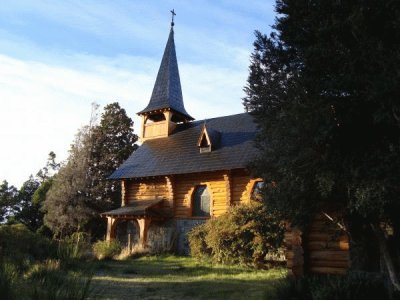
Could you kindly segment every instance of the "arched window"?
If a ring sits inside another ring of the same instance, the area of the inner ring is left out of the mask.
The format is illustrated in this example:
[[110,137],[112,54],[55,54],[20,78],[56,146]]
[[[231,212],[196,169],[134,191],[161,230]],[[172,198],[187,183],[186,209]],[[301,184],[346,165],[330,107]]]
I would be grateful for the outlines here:
[[192,216],[202,217],[206,217],[210,216],[210,196],[206,185],[200,185],[195,188],[195,189],[192,196]]
[[258,201],[262,201],[263,199],[263,194],[265,186],[263,181],[256,181],[254,184],[251,195],[251,200]]

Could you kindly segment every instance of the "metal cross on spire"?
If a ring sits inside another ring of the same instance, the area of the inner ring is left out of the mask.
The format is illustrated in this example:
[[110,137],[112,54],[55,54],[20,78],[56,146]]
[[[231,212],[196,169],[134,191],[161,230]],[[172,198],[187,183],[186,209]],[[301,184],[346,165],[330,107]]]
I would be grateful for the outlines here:
[[171,12],[172,16],[171,27],[175,26],[174,25],[174,17],[176,14],[173,8],[170,12]]

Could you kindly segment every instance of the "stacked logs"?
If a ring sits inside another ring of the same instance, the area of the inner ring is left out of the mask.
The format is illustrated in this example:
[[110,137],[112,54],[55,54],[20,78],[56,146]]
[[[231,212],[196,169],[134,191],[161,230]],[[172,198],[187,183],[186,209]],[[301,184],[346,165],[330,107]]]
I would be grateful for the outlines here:
[[345,274],[349,267],[350,262],[349,251],[349,240],[347,235],[338,225],[334,220],[330,219],[324,213],[316,216],[305,234],[298,229],[287,226],[284,242],[286,250],[287,269],[289,269],[289,273],[295,276],[299,276],[303,274],[303,269],[312,273],[325,274]]
[[349,255],[349,240],[347,234],[340,228],[336,222],[331,220],[325,214],[320,214],[313,221],[307,233],[307,240],[306,244],[309,262],[308,268],[312,273],[329,274],[345,274],[349,267],[350,258]]
[[287,225],[284,237],[285,254],[287,263],[287,267],[290,275],[299,276],[303,275],[303,268],[304,260],[303,253],[304,255],[302,244],[302,233],[298,228],[293,228],[289,225]]

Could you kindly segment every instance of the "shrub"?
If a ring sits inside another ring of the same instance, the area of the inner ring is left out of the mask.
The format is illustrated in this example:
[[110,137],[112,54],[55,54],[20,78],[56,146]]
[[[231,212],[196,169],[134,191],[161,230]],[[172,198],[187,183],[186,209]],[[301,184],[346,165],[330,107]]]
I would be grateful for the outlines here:
[[284,226],[276,212],[269,210],[260,203],[251,203],[253,204],[235,206],[222,216],[208,220],[205,224],[195,227],[189,234],[189,240],[192,256],[199,258],[210,257],[212,261],[227,264],[234,264],[253,265],[258,267],[264,264],[266,254],[270,252],[276,252],[282,243],[284,230]]
[[192,256],[199,259],[209,258],[211,254],[211,250],[207,245],[206,240],[205,242],[208,227],[207,224],[202,224],[195,227],[189,232],[188,237],[189,242],[190,246],[190,251]]
[[82,274],[72,273],[62,269],[60,266],[60,261],[50,260],[48,262],[33,265],[30,270],[25,276],[30,284],[29,293],[29,299],[85,299],[88,297],[92,274],[86,274],[84,277]]
[[15,265],[10,262],[2,262],[0,265],[0,294],[3,299],[12,299],[16,298],[14,290],[15,290],[15,286],[18,276],[18,271]]
[[93,246],[93,250],[95,255],[98,259],[110,259],[117,255],[121,252],[121,247],[119,242],[115,240],[111,240],[113,241],[100,241],[96,242]]
[[81,232],[76,232],[71,235],[66,237],[62,240],[59,241],[57,254],[59,259],[66,261],[83,258],[83,257],[88,256],[88,252],[90,252],[90,237],[87,233]]
[[50,240],[29,230],[24,224],[16,224],[12,225],[0,225],[0,256],[9,259],[18,265],[18,267],[22,267],[27,261],[46,259],[55,255],[55,246]]

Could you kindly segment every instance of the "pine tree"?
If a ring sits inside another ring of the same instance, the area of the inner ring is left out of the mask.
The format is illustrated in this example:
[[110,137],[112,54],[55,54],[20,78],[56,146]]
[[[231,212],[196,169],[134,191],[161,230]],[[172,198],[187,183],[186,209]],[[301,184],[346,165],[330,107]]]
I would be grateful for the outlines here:
[[266,197],[268,204],[277,208],[292,222],[303,223],[315,213],[327,208],[341,208],[364,226],[374,229],[391,280],[396,289],[400,290],[400,285],[387,248],[387,233],[380,228],[382,221],[393,229],[397,245],[399,245],[400,215],[400,68],[400,4],[395,1],[309,1],[282,0],[276,3],[277,18],[270,37],[257,32],[244,103],[245,107],[253,113],[261,129],[258,143],[263,155],[255,164],[255,168],[268,184]]
[[136,143],[137,137],[133,132],[133,121],[127,115],[125,110],[116,102],[104,107],[104,111],[101,117],[100,124],[93,129],[93,142],[91,150],[89,175],[92,181],[90,191],[97,211],[104,211],[108,209],[115,208],[120,205],[121,197],[121,191],[120,182],[112,181],[107,179],[129,156],[137,147]]

